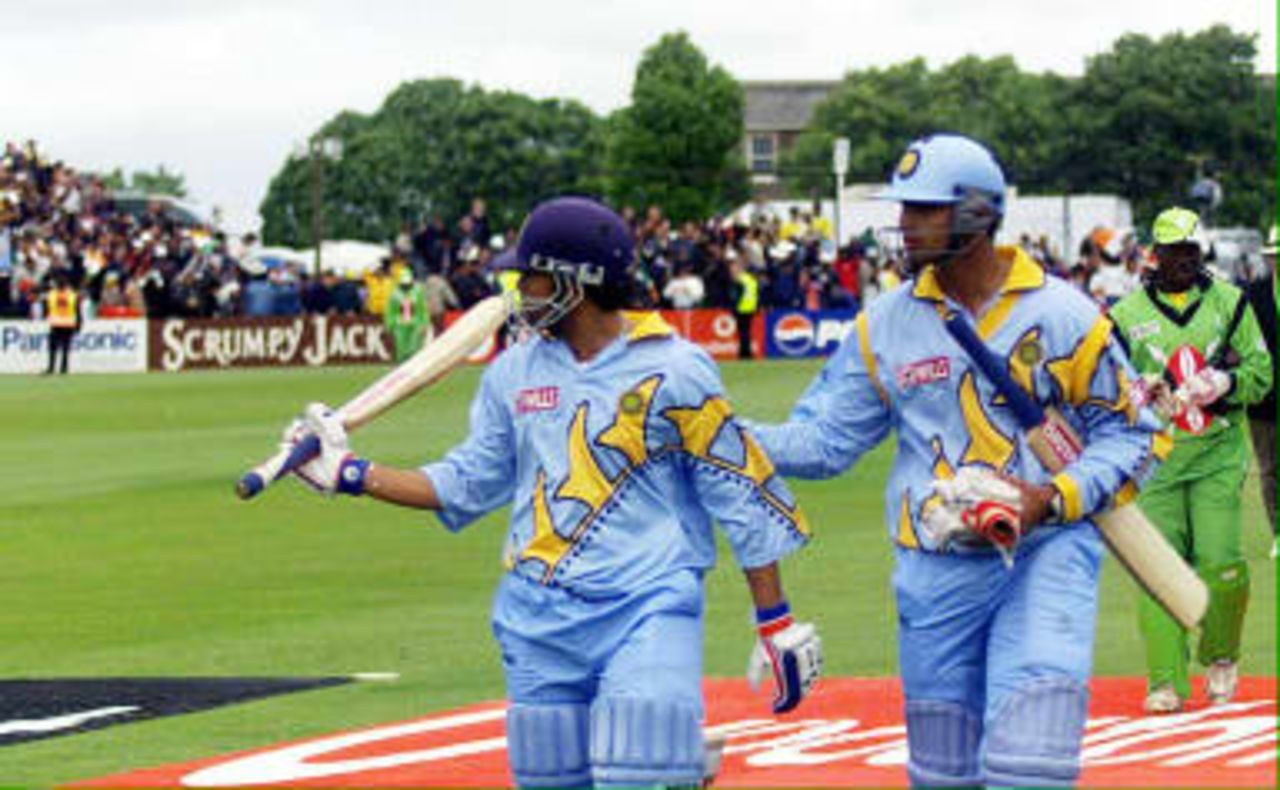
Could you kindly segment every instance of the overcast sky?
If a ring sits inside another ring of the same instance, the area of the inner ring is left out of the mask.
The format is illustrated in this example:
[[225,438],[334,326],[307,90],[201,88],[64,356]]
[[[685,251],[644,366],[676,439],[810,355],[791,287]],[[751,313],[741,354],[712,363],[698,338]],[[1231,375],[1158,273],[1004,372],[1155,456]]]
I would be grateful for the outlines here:
[[765,4],[746,0],[442,0],[42,0],[6,1],[0,31],[0,140],[36,139],[51,155],[83,169],[168,167],[184,174],[193,198],[222,208],[231,229],[254,225],[268,181],[296,144],[342,108],[370,113],[403,80],[446,76],[541,97],[574,98],[603,113],[627,103],[634,69],[643,50],[667,31],[685,29],[708,57],[741,79],[837,79],[851,68],[891,64],[922,54],[935,67],[967,54],[1012,54],[1024,70],[1080,75],[1088,55],[1104,51],[1125,31],[1157,36],[1180,29],[1189,33],[1219,22],[1259,36],[1259,71],[1276,71],[1276,4],[1268,0],[789,0]]

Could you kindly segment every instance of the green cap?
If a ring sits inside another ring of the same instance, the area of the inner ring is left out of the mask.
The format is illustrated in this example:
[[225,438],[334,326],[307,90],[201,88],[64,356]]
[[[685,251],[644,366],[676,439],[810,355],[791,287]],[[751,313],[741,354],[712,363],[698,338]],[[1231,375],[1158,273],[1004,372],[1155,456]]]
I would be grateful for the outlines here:
[[1156,244],[1165,245],[1184,243],[1199,243],[1200,239],[1199,229],[1200,219],[1197,213],[1181,207],[1175,207],[1166,210],[1157,216],[1153,224],[1153,237]]

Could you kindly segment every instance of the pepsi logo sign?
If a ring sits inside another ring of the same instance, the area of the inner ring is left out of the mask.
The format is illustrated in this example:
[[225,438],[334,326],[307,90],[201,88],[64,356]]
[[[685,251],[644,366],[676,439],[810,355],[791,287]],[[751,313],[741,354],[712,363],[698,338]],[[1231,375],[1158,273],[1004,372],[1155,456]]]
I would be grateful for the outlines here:
[[813,322],[805,315],[801,313],[793,313],[780,318],[774,328],[774,339],[777,346],[786,356],[804,356],[813,348],[815,339],[815,327]]

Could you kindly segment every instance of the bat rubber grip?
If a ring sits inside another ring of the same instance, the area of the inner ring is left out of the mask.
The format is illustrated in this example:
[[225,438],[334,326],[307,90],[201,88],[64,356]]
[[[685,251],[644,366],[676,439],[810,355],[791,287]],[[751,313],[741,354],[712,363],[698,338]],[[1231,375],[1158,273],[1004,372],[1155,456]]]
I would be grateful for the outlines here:
[[259,494],[265,487],[265,483],[261,475],[255,471],[251,471],[243,476],[236,484],[236,492],[238,497],[243,500],[251,499]]
[[319,438],[311,433],[296,444],[275,470],[270,469],[270,462],[244,475],[236,485],[237,495],[243,500],[251,499],[263,491],[269,483],[274,482],[318,455],[322,449]]

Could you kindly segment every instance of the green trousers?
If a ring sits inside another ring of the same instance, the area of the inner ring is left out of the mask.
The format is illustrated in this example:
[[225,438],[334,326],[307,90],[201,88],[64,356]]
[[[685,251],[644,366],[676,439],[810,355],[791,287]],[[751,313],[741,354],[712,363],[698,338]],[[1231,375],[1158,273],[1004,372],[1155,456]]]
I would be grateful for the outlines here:
[[392,337],[396,363],[401,362],[414,354],[422,347],[425,330],[427,325],[425,321],[411,321],[413,322],[391,324],[390,329]]
[[[1197,658],[1203,666],[1218,660],[1237,660],[1248,594],[1248,568],[1243,559],[1241,544],[1241,496],[1247,469],[1247,447],[1241,434],[1240,441],[1212,442],[1212,446],[1191,441],[1187,447],[1177,447],[1140,494],[1138,504],[1180,555],[1194,567],[1210,589],[1210,608],[1201,624],[1201,635]],[[1171,684],[1183,699],[1190,697],[1189,663],[1190,659],[1189,634],[1145,593],[1139,603],[1139,625],[1145,641],[1149,688]]]

